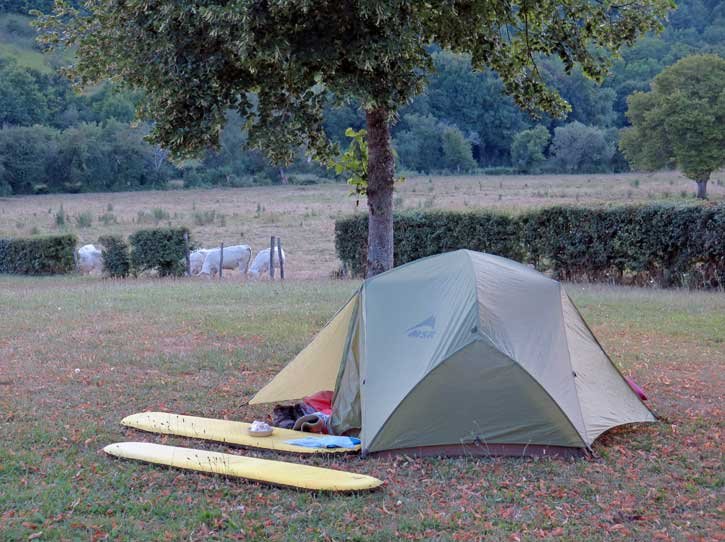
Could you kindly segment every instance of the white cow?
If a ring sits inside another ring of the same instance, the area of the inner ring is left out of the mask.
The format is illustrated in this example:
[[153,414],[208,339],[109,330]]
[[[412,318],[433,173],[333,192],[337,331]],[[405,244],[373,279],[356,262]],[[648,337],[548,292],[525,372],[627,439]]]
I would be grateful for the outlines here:
[[93,244],[88,244],[79,248],[77,253],[78,257],[78,269],[83,274],[89,274],[95,271],[102,272],[103,264],[102,251],[94,246]]
[[209,251],[208,249],[200,249],[190,253],[190,271],[191,275],[197,275],[201,272],[206,256]]
[[[253,278],[259,278],[270,271],[269,270],[270,249],[266,248],[258,252],[249,268],[248,274]],[[275,247],[274,254],[274,264],[275,268],[279,268],[279,255],[277,250]],[[284,250],[282,250],[282,260],[286,265],[287,259]]]
[[[246,275],[247,268],[251,259],[251,247],[247,245],[236,245],[234,246],[224,247],[223,256],[223,269],[230,269],[239,268],[242,275]],[[217,274],[219,270],[220,248],[206,250],[207,252],[200,273],[203,274],[213,276]]]

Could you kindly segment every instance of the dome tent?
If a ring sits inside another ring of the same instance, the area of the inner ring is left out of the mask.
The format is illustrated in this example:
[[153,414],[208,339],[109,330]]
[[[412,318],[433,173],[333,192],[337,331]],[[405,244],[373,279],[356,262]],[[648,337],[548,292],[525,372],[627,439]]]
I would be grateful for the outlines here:
[[629,423],[654,421],[654,416],[637,397],[596,340],[560,283],[522,264],[488,254],[460,250],[417,260],[367,280],[311,343],[251,400],[251,404],[300,399],[322,389],[334,390],[332,425],[337,433],[359,428],[364,454],[396,450],[408,453],[435,454],[577,455],[585,452],[599,435],[613,427]]

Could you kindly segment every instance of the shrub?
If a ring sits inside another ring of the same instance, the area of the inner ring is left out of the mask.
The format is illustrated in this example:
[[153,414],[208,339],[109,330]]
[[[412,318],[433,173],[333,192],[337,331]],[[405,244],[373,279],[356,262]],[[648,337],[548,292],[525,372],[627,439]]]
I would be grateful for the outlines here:
[[180,276],[184,274],[185,243],[184,236],[189,231],[185,228],[159,228],[155,229],[140,230],[131,235],[129,239],[131,246],[131,265],[135,273],[156,269],[160,276]]
[[[516,216],[481,211],[464,213],[443,211],[404,213],[395,215],[395,264],[400,265],[425,256],[462,248],[486,252],[533,264],[539,269],[563,280],[584,280],[647,285],[717,288],[725,285],[725,206],[667,205],[654,205],[604,208],[551,207]],[[337,254],[351,274],[360,276],[364,273],[367,249],[367,218],[363,214],[337,220],[335,229]]]
[[395,139],[395,144],[402,167],[422,172],[441,171],[470,171],[477,166],[472,154],[472,144],[458,127],[452,125],[448,126],[441,123],[431,115],[409,114],[404,116],[400,128],[397,132]]
[[511,157],[513,165],[521,172],[528,173],[538,170],[545,160],[545,152],[550,140],[550,134],[546,127],[539,125],[535,126],[537,127],[519,132],[514,136],[511,148]]
[[55,225],[59,228],[63,228],[66,226],[67,216],[63,208],[62,203],[59,209],[55,214],[54,219]]
[[117,217],[111,212],[107,212],[103,214],[98,216],[98,218],[99,222],[100,222],[106,226],[113,224],[117,224],[118,222]]
[[441,131],[437,120],[431,115],[409,114],[404,116],[395,137],[395,145],[399,158],[399,162],[402,167],[421,172],[429,172],[436,169],[440,169],[443,160],[440,136]]
[[217,215],[217,211],[213,209],[211,210],[197,210],[193,212],[193,218],[194,224],[198,226],[202,226],[210,224],[213,224],[218,216],[221,218],[224,215]]
[[468,172],[474,169],[477,165],[472,155],[472,147],[471,142],[467,140],[462,132],[456,126],[450,126],[443,129],[441,135],[441,139],[444,162],[444,166],[447,170],[461,172],[459,171]]
[[594,126],[588,126],[576,121],[565,125],[555,128],[550,150],[552,156],[550,165],[557,171],[569,173],[586,173],[605,172],[611,170],[611,162],[616,152],[616,134],[609,134],[607,131]]
[[50,274],[69,273],[73,271],[75,267],[74,253],[77,240],[74,235],[60,235],[41,237],[9,239],[0,239],[0,273],[40,275]]
[[80,213],[75,217],[77,228],[87,228],[92,225],[93,219],[91,213],[87,211]]
[[169,212],[162,208],[154,208],[149,211],[143,211],[145,210],[138,211],[136,221],[139,224],[153,223],[154,225],[158,225],[162,221],[171,219]]
[[120,236],[114,235],[106,235],[100,237],[98,241],[102,246],[103,266],[104,273],[113,278],[124,278],[128,276],[130,271],[130,257],[128,244]]

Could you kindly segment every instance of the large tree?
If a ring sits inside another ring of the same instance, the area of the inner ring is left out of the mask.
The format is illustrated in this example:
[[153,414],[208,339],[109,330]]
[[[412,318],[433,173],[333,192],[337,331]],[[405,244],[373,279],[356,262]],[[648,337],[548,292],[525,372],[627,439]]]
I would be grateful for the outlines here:
[[578,64],[587,75],[598,80],[605,75],[610,52],[632,43],[641,33],[658,27],[667,10],[675,6],[671,0],[481,0],[414,1],[404,0],[117,0],[88,0],[80,12],[58,0],[54,14],[40,18],[45,43],[75,47],[77,60],[71,72],[81,86],[109,78],[146,90],[141,114],[154,122],[153,139],[178,154],[191,154],[216,144],[228,110],[235,109],[246,121],[250,145],[263,149],[275,160],[290,160],[301,145],[319,157],[331,152],[322,127],[325,100],[331,93],[340,103],[355,98],[365,109],[368,141],[367,196],[369,212],[368,275],[374,275],[393,266],[392,201],[395,165],[389,129],[398,109],[423,89],[426,71],[432,67],[433,44],[450,51],[469,54],[474,68],[497,71],[506,90],[524,110],[561,115],[568,105],[544,83],[535,62],[541,55],[559,56],[568,71]]
[[637,168],[652,170],[673,166],[677,167],[697,184],[697,197],[705,200],[708,180],[713,172],[725,166],[725,59],[715,55],[694,55],[683,59],[662,71],[653,81],[650,92],[638,92],[629,97],[627,116],[633,125],[621,131],[620,146],[628,161]]

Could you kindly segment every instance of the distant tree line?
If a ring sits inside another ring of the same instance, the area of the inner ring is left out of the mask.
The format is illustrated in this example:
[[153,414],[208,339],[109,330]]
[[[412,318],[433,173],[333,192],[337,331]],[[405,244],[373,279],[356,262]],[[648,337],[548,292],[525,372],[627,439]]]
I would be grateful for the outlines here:
[[[427,91],[403,109],[392,133],[400,168],[427,173],[464,173],[477,171],[585,173],[623,171],[629,167],[619,148],[619,130],[627,125],[627,97],[636,91],[647,91],[653,78],[666,67],[694,53],[711,53],[725,58],[725,4],[715,0],[687,0],[679,3],[662,35],[645,37],[614,61],[610,78],[600,87],[578,71],[567,77],[560,62],[544,59],[539,68],[554,88],[571,104],[571,111],[565,119],[530,119],[502,91],[502,83],[493,72],[474,73],[467,57],[437,50]],[[145,189],[171,186],[239,186],[288,182],[315,182],[323,177],[335,178],[334,172],[305,159],[302,148],[294,165],[282,171],[270,163],[259,152],[245,149],[246,137],[241,120],[231,111],[218,148],[209,150],[197,160],[171,162],[166,152],[143,140],[150,126],[133,119],[140,95],[105,85],[78,95],[53,65],[41,69],[7,53],[0,53],[0,195],[69,191],[101,191]],[[331,138],[345,148],[349,142],[344,130],[362,128],[365,120],[357,103],[327,108],[325,128]],[[22,47],[33,41],[27,20],[15,15],[0,15],[0,40]],[[48,10],[53,1],[10,0],[0,3],[0,13],[26,14],[30,9]]]

